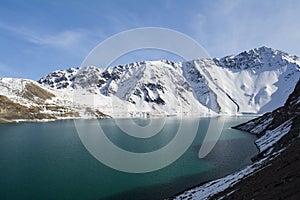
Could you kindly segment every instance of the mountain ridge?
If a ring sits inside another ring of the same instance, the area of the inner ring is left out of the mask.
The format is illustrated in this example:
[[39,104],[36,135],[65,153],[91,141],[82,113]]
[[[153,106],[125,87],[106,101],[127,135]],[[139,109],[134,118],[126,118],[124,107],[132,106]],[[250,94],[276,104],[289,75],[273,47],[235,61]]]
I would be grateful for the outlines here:
[[[168,116],[173,115],[198,116],[261,114],[273,110],[283,105],[296,84],[300,77],[300,59],[296,56],[292,56],[284,52],[264,47],[242,52],[234,56],[226,56],[222,58],[205,58],[184,62],[174,62],[166,60],[154,61],[143,61],[110,67],[104,69],[93,66],[57,70],[41,78],[38,82],[24,79],[4,78],[0,79],[0,95],[5,96],[14,103],[30,108],[38,107],[39,112],[45,113],[41,116],[53,119],[103,117],[107,116],[118,117]],[[44,99],[37,96],[42,91],[43,95]],[[33,112],[31,116],[38,116]],[[60,108],[56,111],[54,107]],[[70,113],[65,115],[62,113]]]
[[83,89],[91,93],[102,95],[107,97],[114,96],[129,104],[127,105],[132,112],[138,112],[141,108],[150,113],[161,113],[176,114],[177,110],[165,102],[170,102],[183,105],[185,113],[196,109],[198,113],[244,114],[246,113],[261,114],[270,111],[280,106],[282,106],[299,78],[300,64],[300,59],[296,56],[291,56],[284,52],[265,47],[260,47],[232,56],[226,56],[222,58],[205,58],[184,62],[174,62],[166,60],[156,61],[144,61],[110,67],[103,69],[91,66],[76,69],[72,68],[65,70],[59,70],[42,77],[38,82],[43,85],[58,89]]

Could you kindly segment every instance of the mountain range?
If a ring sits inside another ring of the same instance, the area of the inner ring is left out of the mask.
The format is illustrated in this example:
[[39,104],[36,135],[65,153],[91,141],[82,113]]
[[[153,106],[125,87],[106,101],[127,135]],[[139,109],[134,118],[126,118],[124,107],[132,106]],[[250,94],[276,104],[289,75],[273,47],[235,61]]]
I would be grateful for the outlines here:
[[[144,61],[110,67],[105,69],[92,66],[87,66],[54,71],[36,81],[11,78],[0,78],[0,117],[4,120],[19,120],[81,118],[94,118],[126,116],[151,116],[192,115],[200,116],[209,115],[229,115],[262,114],[273,110],[283,105],[293,90],[300,77],[300,58],[293,56],[281,51],[265,47],[260,47],[234,55],[218,58],[204,58],[183,62],[174,62],[166,60],[154,61]],[[19,114],[15,113],[13,109],[16,105],[22,108]]]

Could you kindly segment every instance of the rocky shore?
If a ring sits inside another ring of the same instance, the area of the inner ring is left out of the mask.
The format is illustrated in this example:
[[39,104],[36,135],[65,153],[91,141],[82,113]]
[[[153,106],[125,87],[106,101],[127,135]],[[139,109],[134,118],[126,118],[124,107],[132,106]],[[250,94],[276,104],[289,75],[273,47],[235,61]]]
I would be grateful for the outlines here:
[[240,171],[217,180],[214,180],[184,192],[173,199],[264,199],[296,199],[300,197],[299,187],[300,187],[300,99],[300,81],[298,81],[296,87],[283,106],[271,112],[243,124],[239,125],[234,128],[256,134],[258,138],[255,142],[259,150],[259,154],[253,158],[253,164]]

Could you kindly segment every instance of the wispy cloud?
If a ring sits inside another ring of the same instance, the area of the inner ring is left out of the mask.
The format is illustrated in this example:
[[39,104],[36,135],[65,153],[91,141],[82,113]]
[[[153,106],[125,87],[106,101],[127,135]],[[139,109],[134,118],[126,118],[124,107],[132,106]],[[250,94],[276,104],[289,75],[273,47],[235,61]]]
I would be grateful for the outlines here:
[[47,47],[51,47],[63,49],[71,49],[75,47],[81,46],[81,48],[84,42],[88,45],[89,45],[90,40],[95,39],[96,36],[100,36],[92,32],[83,29],[69,30],[64,30],[60,32],[51,33],[51,34],[23,27],[20,27],[8,25],[1,23],[0,24],[0,29],[2,29],[11,33],[24,40],[33,44]]
[[83,31],[78,30],[74,31],[68,30],[66,31],[60,32],[56,34],[52,35],[42,35],[32,34],[28,36],[28,34],[26,35],[27,37],[26,39],[31,42],[38,45],[47,45],[55,47],[68,48],[76,45],[82,41],[86,36],[86,33]]

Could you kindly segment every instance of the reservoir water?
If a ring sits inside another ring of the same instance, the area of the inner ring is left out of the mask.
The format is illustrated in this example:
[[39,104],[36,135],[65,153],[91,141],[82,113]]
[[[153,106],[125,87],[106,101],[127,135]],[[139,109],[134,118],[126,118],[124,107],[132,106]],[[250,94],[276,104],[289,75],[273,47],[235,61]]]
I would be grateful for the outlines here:
[[[145,173],[126,173],[111,168],[103,164],[93,157],[83,145],[77,132],[73,120],[68,120],[43,123],[26,123],[0,124],[0,199],[85,199],[89,200],[96,199],[164,199],[203,182],[224,176],[240,169],[251,163],[251,157],[258,153],[254,142],[256,137],[248,133],[232,129],[230,127],[249,120],[249,117],[227,117],[220,138],[212,150],[206,157],[199,159],[198,154],[210,122],[210,118],[200,118],[197,134],[191,145],[179,159],[166,167],[156,171]],[[100,123],[110,141],[119,147],[128,151],[139,153],[157,150],[163,147],[172,141],[180,124],[176,118],[167,118],[163,128],[158,134],[149,138],[135,138],[123,132],[118,126],[113,119],[93,120],[87,120],[87,129],[93,129],[94,122]],[[142,126],[148,124],[147,119],[136,119],[136,123]],[[125,124],[133,119],[123,119],[119,121]],[[192,119],[186,118],[180,123],[188,123]]]

